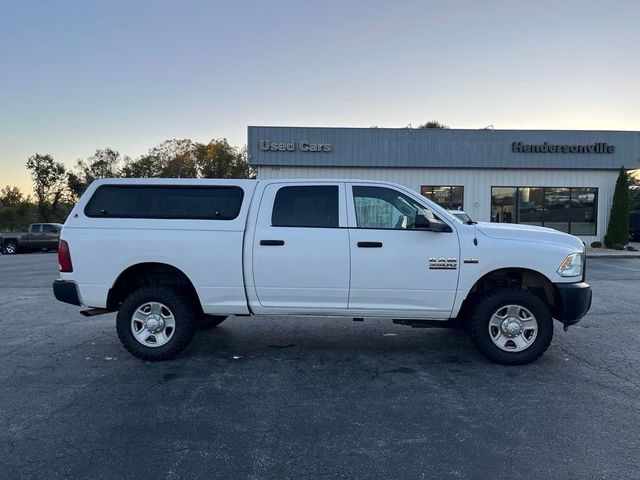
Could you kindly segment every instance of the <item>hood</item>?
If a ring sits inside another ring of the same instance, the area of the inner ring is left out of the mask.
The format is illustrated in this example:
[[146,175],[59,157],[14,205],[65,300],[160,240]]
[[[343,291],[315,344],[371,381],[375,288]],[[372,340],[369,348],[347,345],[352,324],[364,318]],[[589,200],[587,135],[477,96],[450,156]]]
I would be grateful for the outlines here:
[[518,224],[496,223],[480,222],[476,226],[481,233],[490,238],[499,239],[554,244],[572,248],[581,252],[584,248],[584,244],[579,238],[550,228],[535,226]]

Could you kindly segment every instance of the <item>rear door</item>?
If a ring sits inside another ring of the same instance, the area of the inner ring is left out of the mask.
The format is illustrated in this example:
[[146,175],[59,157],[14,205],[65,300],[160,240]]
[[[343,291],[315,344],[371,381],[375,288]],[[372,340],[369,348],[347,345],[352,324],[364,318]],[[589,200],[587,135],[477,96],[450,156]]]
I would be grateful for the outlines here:
[[394,188],[380,185],[352,184],[347,187],[351,257],[351,283],[349,309],[357,311],[368,310],[385,313],[437,319],[449,317],[454,303],[458,280],[459,244],[455,228],[448,232],[436,232],[414,229],[415,211],[426,207],[408,195]]
[[349,241],[346,216],[344,183],[310,182],[302,184],[275,183],[266,186],[261,201],[253,241],[253,278],[258,300],[262,307],[296,310],[306,313],[311,311],[346,310],[348,302],[350,265],[349,258]]

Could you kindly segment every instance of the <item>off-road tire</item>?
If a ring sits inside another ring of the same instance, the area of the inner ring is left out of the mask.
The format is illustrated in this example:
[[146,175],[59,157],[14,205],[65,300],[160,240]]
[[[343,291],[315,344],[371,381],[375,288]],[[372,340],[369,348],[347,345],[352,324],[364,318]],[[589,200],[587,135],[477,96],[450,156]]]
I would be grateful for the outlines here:
[[[553,320],[549,309],[545,302],[535,295],[522,289],[516,288],[504,288],[490,293],[484,296],[478,297],[470,309],[468,333],[475,346],[488,358],[494,362],[505,365],[522,365],[535,361],[548,349],[553,336]],[[530,346],[521,352],[512,352],[504,351],[494,344],[489,333],[489,322],[493,314],[502,306],[511,304],[520,305],[526,308],[534,315],[538,325],[538,330],[536,338]]]
[[[161,361],[173,358],[186,348],[192,339],[196,329],[197,311],[191,300],[191,296],[178,289],[159,285],[147,285],[136,290],[129,295],[120,306],[116,322],[117,333],[121,343],[128,352],[140,359],[152,361]],[[131,327],[132,316],[140,306],[148,302],[155,302],[165,304],[171,311],[175,319],[175,330],[169,341],[164,345],[157,347],[149,347],[142,344],[134,337]]]

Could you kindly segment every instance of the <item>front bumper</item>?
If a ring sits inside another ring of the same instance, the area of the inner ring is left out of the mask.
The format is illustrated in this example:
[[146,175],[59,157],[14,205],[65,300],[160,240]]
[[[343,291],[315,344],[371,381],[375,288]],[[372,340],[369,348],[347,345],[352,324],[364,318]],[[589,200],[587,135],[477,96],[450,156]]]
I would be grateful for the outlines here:
[[592,299],[592,293],[590,285],[584,282],[572,283],[567,284],[559,283],[554,284],[555,298],[555,304],[553,313],[553,317],[568,326],[576,323],[585,316],[591,307]]
[[53,282],[53,290],[55,298],[60,301],[66,303],[74,305],[81,306],[82,305],[78,291],[76,283],[71,281],[63,280],[58,279]]

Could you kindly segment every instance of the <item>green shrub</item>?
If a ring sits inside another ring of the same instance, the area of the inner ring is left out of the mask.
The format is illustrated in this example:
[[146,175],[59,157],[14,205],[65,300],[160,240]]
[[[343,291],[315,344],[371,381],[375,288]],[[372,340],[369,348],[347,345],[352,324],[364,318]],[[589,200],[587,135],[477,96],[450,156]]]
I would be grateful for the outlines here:
[[593,241],[590,246],[593,248],[602,248],[602,242],[598,241]]
[[628,242],[629,234],[629,190],[628,186],[629,182],[628,175],[622,166],[621,168],[616,183],[611,210],[607,231],[604,240],[605,245],[609,248],[615,248],[614,245],[624,246]]

